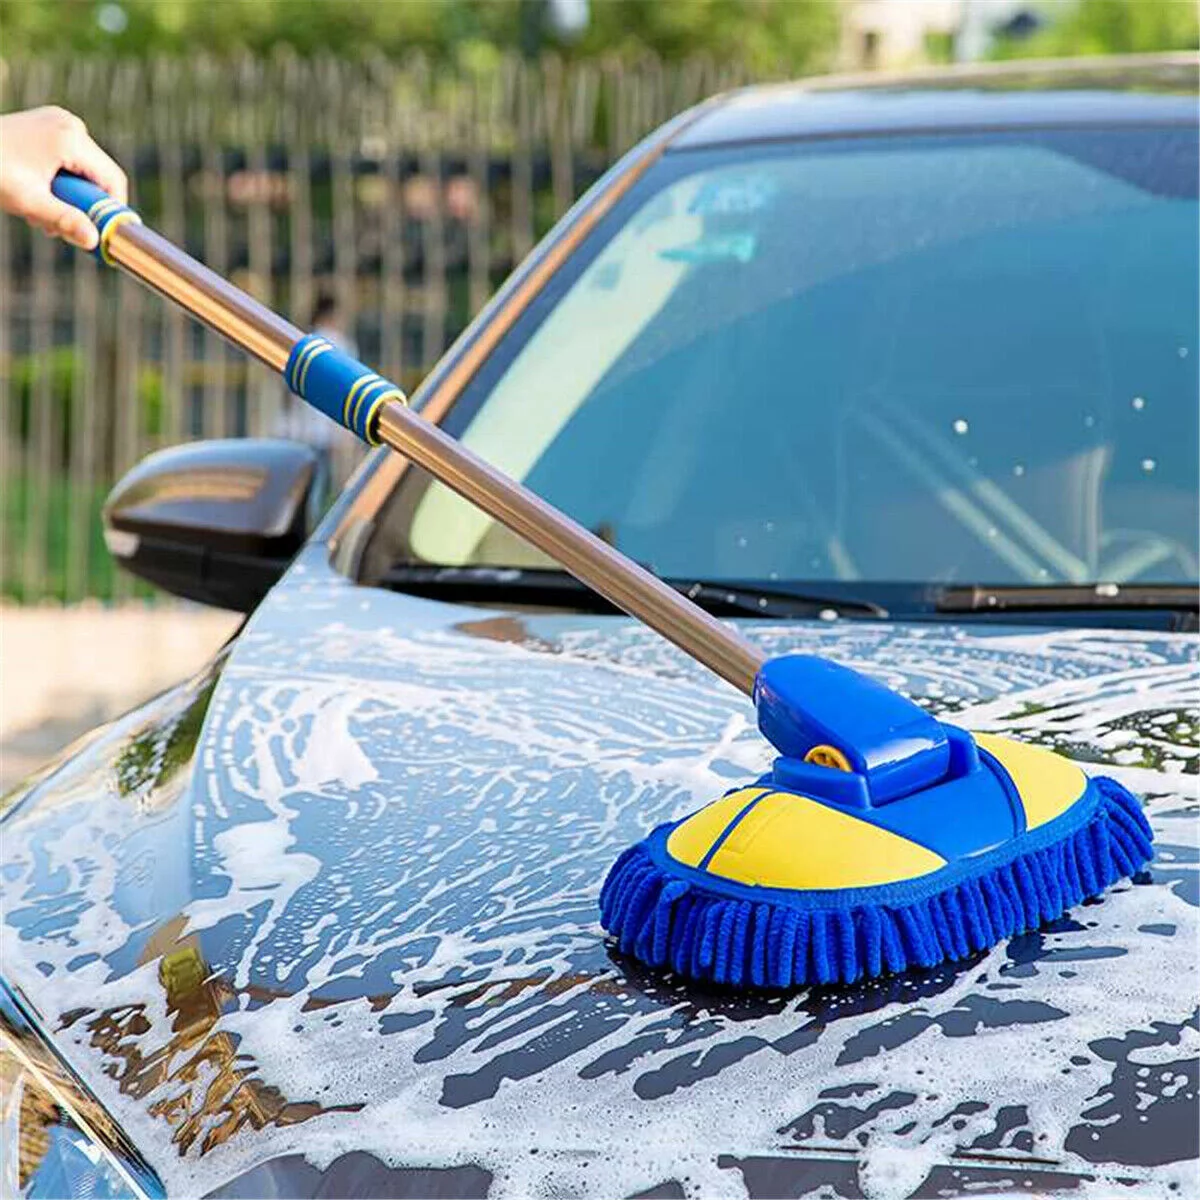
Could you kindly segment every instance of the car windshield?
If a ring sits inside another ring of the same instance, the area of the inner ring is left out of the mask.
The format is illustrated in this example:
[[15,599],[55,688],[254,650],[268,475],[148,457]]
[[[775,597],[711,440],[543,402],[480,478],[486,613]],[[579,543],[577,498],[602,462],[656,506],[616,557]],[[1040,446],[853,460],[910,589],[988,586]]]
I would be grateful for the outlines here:
[[[1197,579],[1197,490],[1197,138],[1193,128],[1166,128],[1036,131],[752,144],[667,154],[628,192],[547,286],[477,373],[443,424],[463,442],[636,559],[668,577],[799,582],[843,580],[1046,585],[1095,581],[1185,583]],[[406,560],[447,565],[542,566],[549,560],[441,485],[409,472],[397,510]]]

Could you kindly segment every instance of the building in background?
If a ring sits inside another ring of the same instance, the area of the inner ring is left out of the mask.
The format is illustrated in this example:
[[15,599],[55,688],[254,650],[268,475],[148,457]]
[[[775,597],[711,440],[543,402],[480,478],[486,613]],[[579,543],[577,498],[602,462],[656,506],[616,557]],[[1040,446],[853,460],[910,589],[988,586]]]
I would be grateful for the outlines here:
[[1042,22],[1030,0],[924,0],[920,4],[905,0],[853,0],[843,8],[839,63],[842,70],[901,70],[930,63],[975,61],[988,56],[996,33],[1001,30],[1035,31]]

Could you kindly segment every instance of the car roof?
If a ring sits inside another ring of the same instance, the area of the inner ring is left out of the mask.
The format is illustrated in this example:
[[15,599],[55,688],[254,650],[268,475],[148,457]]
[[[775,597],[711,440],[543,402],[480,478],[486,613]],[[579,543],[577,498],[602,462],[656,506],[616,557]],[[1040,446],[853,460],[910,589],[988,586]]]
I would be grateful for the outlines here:
[[1196,122],[1200,55],[1169,55],[995,64],[897,75],[839,76],[751,87],[729,93],[702,109],[671,142],[672,151],[754,141],[846,135],[1079,125],[1113,126]]

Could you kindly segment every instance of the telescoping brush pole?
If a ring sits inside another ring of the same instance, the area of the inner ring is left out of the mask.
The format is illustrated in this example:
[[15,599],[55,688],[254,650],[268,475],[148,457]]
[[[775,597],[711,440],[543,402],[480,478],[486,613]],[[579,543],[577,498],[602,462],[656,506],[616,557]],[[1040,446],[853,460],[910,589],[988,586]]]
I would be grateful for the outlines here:
[[309,336],[142,224],[137,215],[89,182],[63,173],[54,182],[55,195],[92,216],[100,234],[97,256],[142,281],[284,377],[294,392],[372,445],[386,443],[561,564],[570,573],[624,611],[644,622],[749,696],[763,656],[742,637],[655,576],[409,409],[403,392],[318,335]]
[[84,180],[60,173],[54,193],[88,214],[99,230],[98,257],[131,273],[281,374],[294,392],[371,444],[386,443],[558,561],[572,574],[754,698],[760,729],[779,753],[770,772],[682,819],[658,826],[617,860],[600,891],[601,919],[622,950],[657,968],[720,984],[785,987],[806,983],[842,983],[968,956],[1060,916],[1070,907],[1141,870],[1152,857],[1151,831],[1137,799],[1115,780],[1086,774],[1052,751],[950,726],[872,678],[818,656],[792,654],[767,660],[741,636],[407,408],[402,391],[317,335],[303,333],[143,226],[136,214]]

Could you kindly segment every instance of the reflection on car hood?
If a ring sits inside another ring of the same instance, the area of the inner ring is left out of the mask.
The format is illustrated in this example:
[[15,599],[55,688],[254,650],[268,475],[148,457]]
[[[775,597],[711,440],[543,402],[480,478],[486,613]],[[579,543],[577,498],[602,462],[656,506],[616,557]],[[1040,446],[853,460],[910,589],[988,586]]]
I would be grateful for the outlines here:
[[950,967],[856,987],[758,995],[706,991],[646,972],[615,954],[597,925],[597,890],[616,855],[655,824],[681,815],[769,765],[747,700],[626,619],[503,615],[349,586],[309,551],[214,670],[114,725],[9,804],[3,828],[4,973],[172,1189],[195,1195],[244,1176],[234,1191],[352,1190],[361,1173],[377,1172],[384,1186],[516,1194],[719,1194],[956,1195],[1134,1184],[1136,1196],[1187,1194],[1196,1169],[1196,646],[1189,637],[823,622],[746,627],[767,652],[820,652],[883,678],[971,728],[1010,732],[1104,769],[1145,797],[1159,846],[1153,872],[1047,928]]

